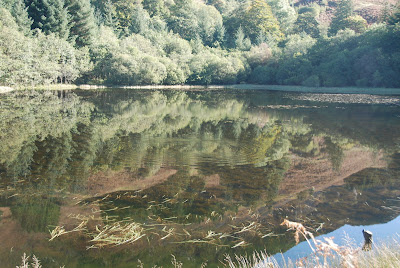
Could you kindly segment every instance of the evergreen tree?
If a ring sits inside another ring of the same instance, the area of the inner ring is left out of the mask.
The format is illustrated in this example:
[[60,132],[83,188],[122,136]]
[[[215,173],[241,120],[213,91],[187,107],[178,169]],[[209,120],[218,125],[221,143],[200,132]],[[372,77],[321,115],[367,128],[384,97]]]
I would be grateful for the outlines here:
[[15,19],[15,20],[19,27],[19,30],[23,32],[24,32],[26,36],[30,31],[32,23],[32,21],[29,17],[28,15],[27,8],[25,5],[23,0],[15,0],[12,7],[11,12],[11,13]]
[[316,39],[319,35],[319,27],[318,29],[319,24],[315,18],[314,14],[311,12],[308,12],[300,14],[299,15],[294,25],[294,32],[299,33],[304,32]]
[[25,0],[25,4],[26,4],[28,8],[28,12],[29,16],[33,19],[32,29],[41,29],[45,34],[56,33],[60,37],[66,39],[69,35],[69,27],[68,12],[65,6],[64,0]]
[[13,2],[10,0],[0,0],[0,7],[4,8],[8,10],[11,10]]
[[274,15],[277,19],[279,23],[281,29],[286,33],[292,28],[293,24],[296,20],[296,12],[294,8],[290,3],[289,0],[267,0],[268,5],[269,4]]
[[381,12],[380,17],[380,22],[382,22],[387,23],[392,14],[393,8],[393,6],[386,1],[384,6]]
[[354,14],[353,13],[354,8],[352,0],[341,0],[339,3],[335,13],[334,19],[333,17],[329,30],[329,34],[331,35],[335,35],[339,30],[344,30],[347,26],[347,24],[346,19]]
[[104,9],[103,13],[103,17],[104,21],[103,20],[104,25],[115,29],[117,28],[117,21],[115,16],[116,12],[116,10],[111,0],[107,0],[104,4],[103,10]]
[[391,25],[395,25],[395,24],[400,22],[400,3],[399,6],[395,9],[393,13],[388,19],[388,24]]
[[130,30],[131,32],[135,33],[144,34],[147,30],[148,32],[150,21],[150,17],[146,10],[145,10],[141,4],[137,4],[134,9],[133,17],[131,21]]
[[215,29],[214,36],[214,41],[213,46],[216,47],[217,47],[223,44],[224,43],[225,33],[225,26],[224,28],[223,24],[218,24]]
[[168,16],[169,11],[164,0],[143,0],[142,3],[144,9],[146,9],[150,16],[159,16],[161,17]]
[[70,20],[70,37],[75,39],[76,45],[80,47],[88,45],[92,43],[95,33],[96,26],[95,21],[93,10],[90,4],[90,0],[68,0],[67,4],[69,13],[71,17]]
[[124,32],[129,32],[128,29],[130,27],[134,12],[135,6],[137,4],[138,0],[113,0],[113,5],[115,9],[116,18],[118,22],[118,28]]
[[235,42],[235,47],[240,50],[249,50],[251,46],[251,42],[247,37],[246,39],[245,34],[242,27],[240,26],[235,36],[236,37]]

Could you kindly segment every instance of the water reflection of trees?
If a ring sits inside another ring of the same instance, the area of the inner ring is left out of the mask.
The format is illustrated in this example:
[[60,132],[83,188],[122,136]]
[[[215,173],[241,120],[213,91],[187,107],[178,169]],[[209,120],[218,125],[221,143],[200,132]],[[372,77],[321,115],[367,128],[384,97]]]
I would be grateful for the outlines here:
[[[196,166],[206,174],[208,170],[220,170],[226,168],[221,174],[232,174],[222,179],[232,181],[231,185],[247,185],[239,177],[245,177],[246,169],[242,166],[238,172],[238,165],[252,166],[253,172],[259,172],[254,167],[267,168],[272,162],[279,163],[289,151],[304,156],[315,156],[321,153],[327,153],[335,170],[339,170],[343,159],[343,151],[358,142],[357,137],[361,130],[351,131],[350,124],[354,120],[348,120],[348,111],[334,121],[336,125],[330,128],[332,108],[310,110],[305,109],[261,111],[255,108],[248,109],[248,105],[277,104],[279,101],[286,105],[292,105],[297,102],[287,98],[271,98],[270,94],[257,94],[244,97],[240,94],[181,92],[135,92],[125,91],[85,93],[80,97],[74,93],[60,94],[48,92],[15,93],[2,98],[0,135],[3,141],[0,146],[0,171],[3,177],[15,180],[22,176],[35,183],[52,184],[60,188],[65,187],[73,191],[83,191],[86,186],[86,179],[95,172],[108,169],[117,170],[129,169],[142,177],[154,175],[163,165],[178,167]],[[374,146],[379,146],[381,139],[376,142],[376,135],[361,135],[361,142]],[[259,194],[249,193],[247,199],[255,198]],[[313,125],[304,123],[313,119]],[[340,135],[336,129],[345,130]],[[378,115],[384,113],[378,109]]]
[[18,92],[11,95],[2,96],[0,110],[0,137],[2,142],[0,144],[0,164],[3,169],[7,169],[12,176],[19,176],[24,175],[29,171],[29,167],[32,162],[33,153],[37,150],[36,143],[45,140],[48,136],[58,138],[65,134],[74,130],[78,122],[88,122],[92,107],[87,103],[81,103],[75,94],[69,94],[64,98],[58,98],[57,93],[47,92],[40,92]]
[[[183,154],[180,160],[186,161],[188,165],[199,160],[200,155],[210,153],[220,154],[220,158],[231,159],[239,150],[249,163],[257,164],[266,160],[266,151],[275,145],[281,136],[281,127],[272,123],[262,129],[255,124],[256,119],[248,114],[243,103],[234,99],[220,100],[217,105],[191,99],[186,93],[163,94],[156,92],[138,99],[113,101],[97,106],[93,112],[93,105],[72,93],[65,98],[59,98],[58,94],[32,92],[31,95],[15,94],[3,99],[2,112],[3,121],[0,132],[3,142],[1,148],[1,168],[9,177],[22,176],[41,176],[47,178],[54,178],[62,175],[75,178],[82,177],[90,170],[109,166],[115,169],[125,167],[135,168],[142,167],[145,161],[159,166],[165,158],[160,156],[167,150],[174,155]],[[172,140],[186,139],[177,145]],[[235,158],[230,164],[236,165]]]
[[[237,212],[239,207],[253,208],[266,207],[266,214],[271,212],[270,208],[277,196],[279,185],[290,165],[289,154],[312,158],[317,156],[330,158],[333,170],[340,170],[345,151],[360,143],[374,149],[385,148],[390,154],[394,149],[390,145],[396,141],[395,134],[390,134],[382,121],[370,123],[365,134],[362,125],[353,126],[354,116],[349,117],[349,112],[337,112],[333,106],[322,109],[302,109],[284,110],[256,107],[261,100],[243,99],[233,94],[215,94],[195,92],[104,92],[94,94],[85,92],[79,94],[69,93],[64,96],[47,92],[23,94],[18,92],[2,98],[0,130],[0,165],[1,185],[3,198],[0,203],[5,206],[10,206],[13,214],[26,231],[46,232],[47,226],[57,223],[60,213],[59,190],[82,194],[88,189],[88,177],[107,171],[129,171],[133,180],[143,180],[154,175],[163,168],[176,169],[176,173],[159,183],[148,187],[139,193],[131,190],[106,194],[98,198],[87,198],[87,202],[98,202],[103,216],[115,216],[120,219],[129,218],[139,222],[153,221],[200,224],[207,219],[215,222],[228,212]],[[348,178],[346,187],[330,188],[324,194],[318,193],[319,203],[310,204],[307,197],[313,193],[299,194],[295,204],[302,208],[293,212],[289,206],[282,210],[288,215],[305,216],[319,219],[341,213],[343,219],[348,211],[361,218],[365,210],[347,210],[348,206],[354,205],[353,190],[364,190],[376,184],[381,187],[382,170],[368,170],[361,176]],[[255,237],[251,238],[254,247],[266,245],[271,253],[291,245],[291,237],[280,236],[266,240]],[[383,190],[395,186],[384,184],[382,191],[366,193],[357,202],[366,199],[376,200],[375,206],[381,205],[376,198],[385,198],[386,194]],[[271,218],[267,217],[263,220],[277,224],[283,213],[274,211]],[[371,214],[375,219],[388,214],[384,211],[378,210]],[[379,119],[385,113],[380,109],[375,110]],[[265,99],[266,103],[279,102],[275,99]],[[184,247],[194,251],[200,247],[196,246]],[[284,100],[285,105],[294,105],[290,100]],[[307,211],[307,205],[319,211]],[[130,207],[123,210],[113,210],[118,207]]]

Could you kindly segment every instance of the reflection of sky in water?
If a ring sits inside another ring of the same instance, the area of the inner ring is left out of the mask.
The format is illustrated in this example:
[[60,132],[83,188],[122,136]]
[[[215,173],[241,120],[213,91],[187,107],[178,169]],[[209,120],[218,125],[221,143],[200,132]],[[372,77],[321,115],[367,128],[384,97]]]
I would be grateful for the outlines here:
[[[378,224],[366,226],[355,226],[345,225],[338,229],[332,232],[316,237],[317,240],[325,241],[324,240],[325,237],[334,237],[334,242],[341,246],[345,245],[350,237],[350,241],[354,246],[361,247],[364,241],[362,230],[365,229],[371,231],[373,234],[373,240],[375,244],[379,244],[380,242],[384,242],[389,240],[392,238],[399,238],[396,234],[400,234],[400,216],[399,216],[391,221],[387,223],[383,224]],[[289,259],[295,260],[307,256],[312,252],[307,242],[303,241],[283,254],[286,259],[291,258]],[[282,262],[282,256],[283,255],[279,254],[274,255],[278,262]]]

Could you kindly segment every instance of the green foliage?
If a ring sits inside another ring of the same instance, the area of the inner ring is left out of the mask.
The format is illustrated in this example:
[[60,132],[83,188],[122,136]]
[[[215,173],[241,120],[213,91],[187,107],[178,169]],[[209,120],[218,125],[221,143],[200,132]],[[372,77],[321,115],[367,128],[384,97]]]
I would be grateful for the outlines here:
[[175,5],[171,7],[171,15],[168,20],[168,24],[169,28],[173,30],[174,32],[178,34],[183,38],[187,40],[195,39],[198,32],[199,26],[199,22],[194,11],[194,5],[191,0],[185,1],[179,0],[181,1],[176,1]]
[[168,1],[160,0],[143,0],[142,3],[143,6],[148,12],[152,17],[155,16],[165,17],[169,16]]
[[240,26],[235,36],[235,46],[237,49],[245,51],[250,49],[251,47],[251,43],[250,39],[245,37],[245,34],[242,27]]
[[318,4],[317,6],[313,5],[309,5],[307,6],[303,6],[298,9],[298,15],[309,13],[311,13],[312,16],[315,17],[319,16],[320,12]]
[[32,22],[28,15],[27,8],[25,5],[23,0],[17,0],[13,2],[13,5],[11,9],[11,13],[15,19],[16,22],[19,27],[19,31],[22,31],[26,36],[30,33]]
[[276,84],[276,76],[277,70],[276,66],[271,65],[267,65],[265,66],[257,66],[251,73],[249,81],[252,83],[261,84]]
[[246,9],[243,20],[243,25],[244,31],[252,40],[256,40],[257,37],[260,33],[267,36],[272,39],[277,41],[281,41],[284,37],[284,35],[281,31],[278,20],[274,16],[272,12],[271,7],[263,0],[252,0],[249,7]]
[[135,14],[135,10],[136,0],[112,0],[113,5],[115,9],[115,17],[117,21],[117,28],[124,34],[130,33],[129,32],[129,28],[131,24],[131,22],[134,18],[133,15]]
[[68,17],[69,17],[67,9],[65,8],[65,4],[64,0],[33,0],[31,1],[25,0],[25,4],[27,5],[28,9],[29,17],[33,20],[32,29],[38,29],[42,30],[45,34],[55,33],[59,37],[65,39],[69,36],[69,27],[68,25],[69,21]]
[[389,25],[394,25],[400,22],[400,5],[397,6],[397,7],[389,17],[388,15],[387,21]]
[[70,38],[75,40],[76,45],[79,47],[87,46],[92,44],[95,33],[96,28],[93,9],[90,4],[90,0],[67,0],[67,5],[70,16]]
[[335,35],[339,30],[343,30],[348,27],[348,25],[347,18],[352,17],[354,8],[352,0],[341,0],[338,5],[336,9],[335,14],[330,25],[329,31],[330,35]]
[[287,37],[287,41],[284,50],[283,49],[283,54],[290,57],[294,56],[298,56],[306,54],[309,49],[315,44],[316,40],[311,37],[311,36],[303,34],[295,34]]
[[199,1],[185,0],[186,1],[179,0],[181,1],[175,1],[175,5],[170,7],[171,14],[167,19],[168,25],[174,32],[179,34],[183,38],[187,40],[191,40],[195,39],[199,36],[204,44],[210,46],[214,46],[215,42],[219,42],[223,41],[224,33],[224,29],[222,21],[222,17],[218,10],[211,6],[206,5]]
[[279,23],[280,27],[285,34],[287,34],[291,29],[293,25],[293,24],[296,20],[297,15],[292,3],[287,0],[268,0],[267,3],[269,4],[274,15],[277,19]]
[[7,85],[25,85],[48,84],[58,82],[70,82],[76,79],[91,68],[88,55],[88,48],[78,50],[65,40],[59,38],[53,34],[46,35],[38,30],[33,37],[25,36],[17,30],[17,25],[7,10],[2,9],[4,16],[2,20],[4,25],[0,34],[0,56],[4,65],[0,66],[0,82]]
[[130,23],[129,29],[131,33],[142,34],[146,33],[149,29],[150,25],[150,17],[148,13],[143,7],[141,4],[137,4],[134,9],[133,12],[133,17]]
[[116,10],[111,0],[106,0],[101,6],[97,7],[101,15],[101,21],[104,26],[110,27],[116,29],[118,24],[116,16]]
[[[354,14],[351,0],[340,1],[329,29],[330,38],[325,37],[324,26],[318,22],[319,13],[326,11],[317,4],[302,6],[296,11],[287,0],[211,0],[207,1],[187,0],[166,1],[156,0],[130,1],[114,0],[44,0],[22,1],[2,0],[0,24],[2,31],[0,35],[0,84],[5,85],[30,85],[73,82],[86,83],[133,85],[156,84],[216,84],[245,82],[326,86],[398,86],[397,70],[399,42],[398,27],[395,19],[388,25],[368,26],[364,18]],[[329,72],[333,68],[339,75]]]
[[265,43],[261,43],[260,45],[252,47],[251,49],[245,56],[249,65],[253,68],[260,65],[266,65],[268,62],[272,57],[272,51],[269,46]]
[[191,74],[188,80],[193,83],[198,84],[235,84],[241,76],[244,76],[246,71],[245,66],[240,58],[229,56],[220,56],[207,52],[205,53],[201,53],[193,57],[189,64]]
[[285,85],[300,85],[308,77],[309,77],[312,71],[312,67],[311,63],[308,59],[300,57],[296,57],[294,58],[290,58],[284,61],[279,67],[276,75],[276,79],[278,84]]
[[319,24],[317,21],[313,12],[305,12],[300,14],[294,24],[294,32],[299,33],[303,32],[309,35],[314,38],[317,38],[319,35]]
[[367,27],[367,22],[365,19],[358,15],[354,15],[356,16],[351,16],[346,18],[344,22],[346,28],[353,30],[356,33],[362,33],[366,31]]
[[307,78],[307,79],[302,82],[303,87],[304,86],[311,87],[319,87],[320,85],[320,80],[318,76],[319,75],[311,75],[311,76]]

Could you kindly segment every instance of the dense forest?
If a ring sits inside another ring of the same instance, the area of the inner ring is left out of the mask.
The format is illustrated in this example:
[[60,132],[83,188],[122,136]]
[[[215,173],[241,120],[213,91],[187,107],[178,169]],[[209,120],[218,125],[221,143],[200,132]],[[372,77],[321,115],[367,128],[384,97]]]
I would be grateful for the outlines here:
[[261,0],[73,0],[0,0],[0,86],[30,86],[63,83],[122,85],[229,84],[242,83],[319,86],[400,87],[400,6],[390,2],[372,11],[356,9],[353,0],[319,1]]

